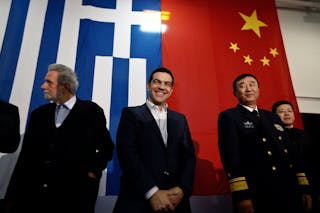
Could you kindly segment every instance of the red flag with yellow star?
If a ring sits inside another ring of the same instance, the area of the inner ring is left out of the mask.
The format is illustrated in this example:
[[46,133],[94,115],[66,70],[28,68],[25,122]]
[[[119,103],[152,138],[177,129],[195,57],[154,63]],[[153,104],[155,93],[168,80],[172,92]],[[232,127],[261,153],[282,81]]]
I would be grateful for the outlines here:
[[[226,90],[231,87],[227,83],[226,85],[225,80],[231,82],[237,74],[245,72],[255,74],[260,81],[261,95],[257,105],[270,110],[272,103],[280,99],[288,99],[294,103],[296,109],[298,109],[291,80],[284,47],[278,20],[277,12],[274,1],[258,2],[248,0],[246,1],[225,1],[222,3],[216,3],[213,9],[216,13],[223,11],[223,18],[214,22],[213,30],[216,37],[214,40],[215,56],[216,63],[215,64],[220,79],[226,79],[223,81],[218,81],[218,86]],[[230,106],[230,102],[222,100],[226,97],[222,97],[220,102],[222,103],[222,108]],[[297,125],[301,127],[301,118],[297,114]],[[233,94],[229,94],[227,99],[233,98]]]
[[[272,103],[283,98],[292,102],[295,108],[298,109],[289,71],[274,0],[263,1],[243,0],[226,0],[222,1],[216,0],[161,0],[161,8],[169,17],[162,23],[167,26],[167,30],[162,36],[162,49],[163,65],[171,68],[176,77],[174,93],[169,103],[169,107],[185,113],[189,123],[197,154],[197,164],[194,188],[194,194],[201,195],[221,194],[229,192],[229,186],[224,174],[220,160],[217,142],[217,119],[219,112],[236,105],[237,101],[232,92],[232,82],[236,76],[242,73],[251,73],[258,77],[260,84],[260,97],[258,103],[259,107],[271,110]],[[297,109],[296,126],[301,127],[302,123]]]

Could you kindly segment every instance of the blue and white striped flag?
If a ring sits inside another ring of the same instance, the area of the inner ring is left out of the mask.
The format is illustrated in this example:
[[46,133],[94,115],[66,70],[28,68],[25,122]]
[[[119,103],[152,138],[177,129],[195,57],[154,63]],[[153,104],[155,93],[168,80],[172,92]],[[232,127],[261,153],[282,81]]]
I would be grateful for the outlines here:
[[[140,82],[146,82],[148,75],[152,70],[161,65],[161,33],[160,0],[0,0],[0,99],[11,102],[19,107],[21,123],[21,133],[24,133],[29,113],[39,106],[47,102],[44,98],[40,87],[43,82],[49,63],[61,63],[74,68],[79,80],[79,88],[76,95],[82,99],[92,100],[100,105],[104,110],[108,123],[108,127],[114,140],[122,108],[126,106],[138,105],[144,103],[146,99],[146,84]],[[107,194],[117,194],[119,190],[119,181],[120,171],[116,156],[108,165],[107,184]],[[155,30],[148,30],[151,25]]]

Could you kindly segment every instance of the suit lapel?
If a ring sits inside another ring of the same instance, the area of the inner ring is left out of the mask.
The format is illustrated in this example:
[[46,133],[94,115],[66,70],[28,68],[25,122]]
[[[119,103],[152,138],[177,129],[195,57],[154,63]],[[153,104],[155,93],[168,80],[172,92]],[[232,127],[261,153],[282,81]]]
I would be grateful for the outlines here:
[[172,111],[168,109],[167,114],[167,128],[168,136],[167,143],[167,147],[171,147],[170,146],[173,140],[175,131],[172,130],[175,128],[174,119]]
[[263,110],[259,110],[260,114],[259,112],[261,118],[262,128],[265,133],[266,131],[266,134],[271,135],[274,140],[274,133],[273,131],[274,123],[270,118],[268,115],[267,117]]
[[251,112],[243,106],[239,104],[238,104],[236,108],[242,113],[243,113],[247,114]]
[[50,103],[50,104],[47,110],[49,111],[48,116],[49,114],[49,118],[47,118],[49,123],[55,127],[55,116],[56,104],[54,103]]
[[144,105],[142,105],[141,115],[146,123],[150,123],[151,125],[150,129],[152,129],[156,134],[163,146],[165,146],[160,130],[157,123],[148,107],[147,106],[145,103]]

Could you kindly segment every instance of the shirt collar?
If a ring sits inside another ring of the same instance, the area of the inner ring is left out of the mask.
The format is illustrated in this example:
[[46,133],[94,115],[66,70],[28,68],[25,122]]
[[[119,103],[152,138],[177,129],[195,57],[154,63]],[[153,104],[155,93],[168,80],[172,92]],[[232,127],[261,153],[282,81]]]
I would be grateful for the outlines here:
[[71,97],[68,101],[66,101],[63,105],[70,110],[72,109],[76,102],[76,96]]
[[[147,99],[146,103],[148,108],[151,110],[154,109],[158,109],[156,110],[160,111],[158,106],[153,103],[148,99]],[[167,112],[168,106],[167,102],[163,108],[164,112]]]
[[256,106],[254,110],[253,108],[243,105],[242,106],[251,112],[253,112],[255,109],[258,113],[258,107]]

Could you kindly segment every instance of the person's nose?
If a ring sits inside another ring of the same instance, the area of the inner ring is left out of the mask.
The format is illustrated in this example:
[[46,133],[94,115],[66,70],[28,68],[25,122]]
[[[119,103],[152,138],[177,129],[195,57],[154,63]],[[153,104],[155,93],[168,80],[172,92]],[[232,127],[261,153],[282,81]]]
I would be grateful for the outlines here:
[[41,89],[44,90],[45,88],[45,84],[44,82],[41,86]]
[[166,87],[165,82],[162,82],[160,83],[158,88],[162,90],[164,90]]
[[159,86],[160,89],[164,89],[165,88],[165,84],[162,82]]
[[245,91],[251,92],[249,91],[251,91],[251,87],[248,85],[245,86]]

